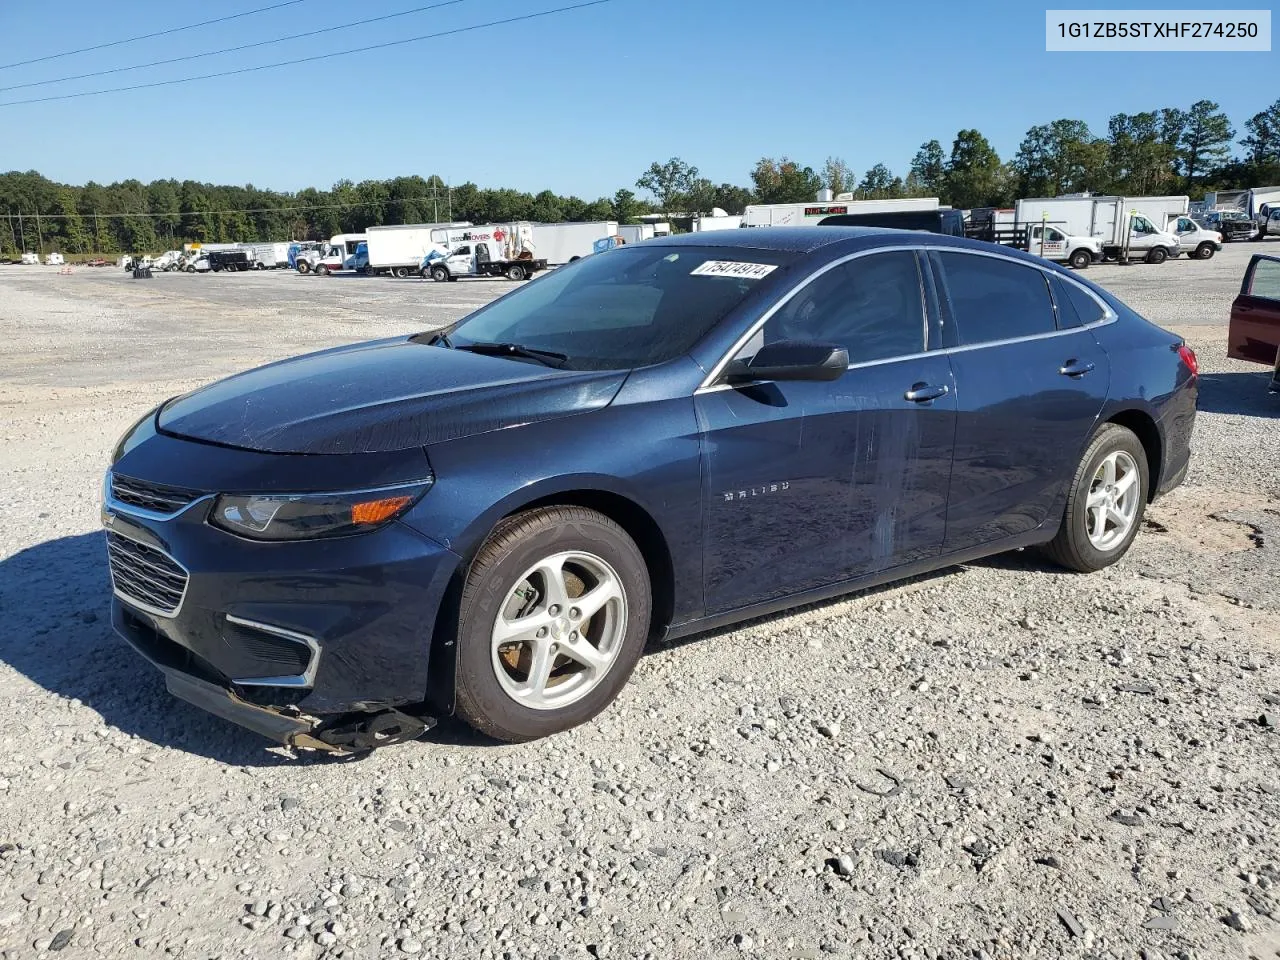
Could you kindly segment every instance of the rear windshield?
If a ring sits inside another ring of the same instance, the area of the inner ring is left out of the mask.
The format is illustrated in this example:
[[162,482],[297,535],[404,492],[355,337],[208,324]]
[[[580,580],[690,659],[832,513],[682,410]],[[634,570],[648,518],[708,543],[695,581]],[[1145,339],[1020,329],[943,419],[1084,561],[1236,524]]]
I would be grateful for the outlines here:
[[500,342],[567,354],[567,369],[626,369],[664,362],[686,353],[762,281],[796,258],[794,253],[731,247],[653,246],[643,245],[597,253],[560,268],[463,320],[449,335],[459,345],[480,342]]

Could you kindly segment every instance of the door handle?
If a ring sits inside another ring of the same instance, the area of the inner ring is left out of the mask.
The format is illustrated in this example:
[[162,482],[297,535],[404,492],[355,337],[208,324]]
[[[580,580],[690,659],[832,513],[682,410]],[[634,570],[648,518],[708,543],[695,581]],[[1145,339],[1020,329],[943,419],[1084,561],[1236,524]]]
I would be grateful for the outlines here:
[[1095,369],[1095,363],[1088,361],[1081,362],[1075,359],[1070,359],[1058,370],[1061,375],[1077,378],[1082,376]]
[[950,389],[948,385],[935,385],[921,382],[915,384],[904,394],[904,398],[909,401],[919,403],[926,403],[947,395]]
[[1234,312],[1245,313],[1252,312],[1254,308],[1250,306],[1244,305],[1234,307]]

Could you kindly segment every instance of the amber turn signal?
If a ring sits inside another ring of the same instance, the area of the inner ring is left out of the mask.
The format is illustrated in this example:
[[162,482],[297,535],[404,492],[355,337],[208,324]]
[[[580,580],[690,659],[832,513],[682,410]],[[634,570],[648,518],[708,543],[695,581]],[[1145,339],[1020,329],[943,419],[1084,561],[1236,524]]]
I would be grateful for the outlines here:
[[353,504],[351,510],[352,523],[362,525],[381,523],[393,517],[412,501],[413,497],[401,495],[387,498]]

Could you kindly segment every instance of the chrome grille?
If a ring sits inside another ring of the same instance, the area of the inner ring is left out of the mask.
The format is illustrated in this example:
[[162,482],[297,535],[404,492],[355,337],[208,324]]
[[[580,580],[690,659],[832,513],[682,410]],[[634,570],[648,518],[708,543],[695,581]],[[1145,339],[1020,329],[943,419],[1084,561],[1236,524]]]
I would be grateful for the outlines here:
[[161,550],[120,535],[108,530],[106,536],[110,569],[114,590],[125,600],[144,610],[163,616],[173,616],[181,604],[188,581],[187,572],[172,558]]
[[164,514],[176,513],[187,506],[203,494],[199,491],[163,484],[153,483],[119,475],[113,473],[111,479],[111,497],[120,503]]

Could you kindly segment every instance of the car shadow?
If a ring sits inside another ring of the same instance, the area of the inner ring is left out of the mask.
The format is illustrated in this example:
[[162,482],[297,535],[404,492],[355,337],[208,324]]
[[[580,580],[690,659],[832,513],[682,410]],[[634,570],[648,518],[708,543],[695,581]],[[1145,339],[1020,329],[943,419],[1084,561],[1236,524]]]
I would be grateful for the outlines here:
[[304,753],[299,761],[270,750],[270,741],[206,713],[168,694],[162,676],[115,634],[110,622],[109,600],[111,592],[102,533],[96,532],[48,540],[0,561],[0,661],[50,692],[69,701],[76,700],[99,714],[105,724],[157,746],[182,750],[231,765],[264,767],[288,764],[335,762],[326,754]]
[[1197,409],[1203,412],[1264,417],[1280,417],[1280,396],[1269,394],[1268,389],[1272,375],[1271,371],[1260,367],[1258,372],[1237,372],[1200,374]]

